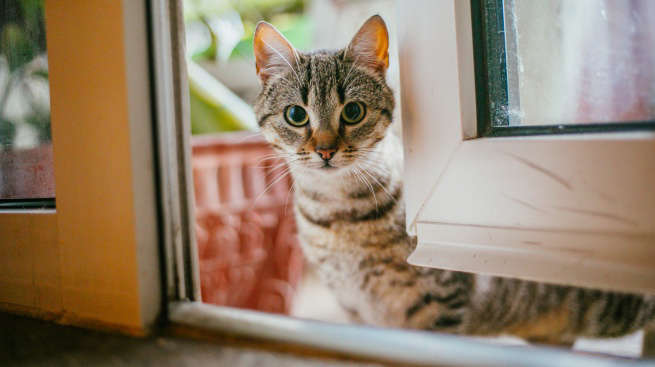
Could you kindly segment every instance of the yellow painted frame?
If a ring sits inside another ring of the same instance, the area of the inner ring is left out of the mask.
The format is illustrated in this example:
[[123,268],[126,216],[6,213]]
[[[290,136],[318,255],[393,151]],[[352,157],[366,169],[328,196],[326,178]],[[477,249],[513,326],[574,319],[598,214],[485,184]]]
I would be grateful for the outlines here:
[[0,290],[0,307],[67,323],[119,329],[135,334],[144,334],[157,317],[161,300],[156,217],[155,172],[150,93],[146,7],[144,1],[86,0],[46,0],[46,20],[50,83],[52,128],[57,210],[0,212]]

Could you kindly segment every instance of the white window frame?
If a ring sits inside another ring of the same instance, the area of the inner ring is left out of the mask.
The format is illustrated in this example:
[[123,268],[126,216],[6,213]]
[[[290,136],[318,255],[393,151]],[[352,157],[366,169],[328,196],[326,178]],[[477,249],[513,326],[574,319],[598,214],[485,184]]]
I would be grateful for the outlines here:
[[410,6],[399,6],[398,19],[403,128],[405,143],[405,186],[408,230],[418,235],[418,246],[409,259],[411,264],[581,286],[639,292],[655,291],[655,171],[655,133],[651,131],[492,138],[476,138],[476,107],[471,12],[470,1],[444,0],[415,0]]

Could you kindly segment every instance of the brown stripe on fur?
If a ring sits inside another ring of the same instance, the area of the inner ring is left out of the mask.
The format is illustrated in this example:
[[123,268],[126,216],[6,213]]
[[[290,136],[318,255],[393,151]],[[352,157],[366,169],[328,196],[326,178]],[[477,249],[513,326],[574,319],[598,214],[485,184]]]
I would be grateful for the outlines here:
[[406,310],[406,318],[409,319],[425,307],[434,302],[445,306],[449,309],[456,309],[466,304],[468,300],[468,290],[463,288],[457,288],[450,293],[443,296],[432,293],[426,293],[416,302]]
[[416,281],[415,279],[405,280],[396,279],[392,279],[388,284],[392,287],[411,287],[416,285]]
[[391,121],[392,121],[392,116],[391,112],[387,109],[382,109],[381,112],[382,115],[386,117]]
[[351,141],[355,141],[359,139],[363,139],[369,136],[374,131],[378,121],[374,120],[368,120],[350,132],[348,137]]
[[410,270],[411,269],[409,265],[405,263],[393,262],[395,263],[390,264],[390,267],[394,270],[398,272],[406,272]]
[[302,98],[304,104],[308,106],[308,98],[310,85],[312,78],[311,62],[307,62],[306,65],[305,81],[304,82],[300,87],[301,98]]
[[367,213],[358,215],[354,215],[349,218],[344,216],[344,220],[351,222],[358,222],[362,221],[375,220],[381,218],[393,209],[396,205],[402,194],[401,187],[398,187],[392,194],[392,198],[384,204],[375,208]]
[[387,265],[392,263],[393,262],[393,258],[391,257],[387,257],[379,258],[372,256],[367,256],[367,257],[360,261],[358,266],[359,270],[363,270],[364,268],[373,266],[381,264]]
[[463,319],[459,316],[443,315],[436,319],[434,323],[433,322],[433,327],[436,329],[445,329],[454,327],[458,326],[462,323]]
[[376,265],[377,263],[376,259],[372,256],[369,256],[360,261],[358,266],[359,270],[363,270],[364,268],[369,267],[373,265]]
[[258,125],[261,127],[269,117],[276,115],[272,113],[268,114],[266,114],[259,119],[258,121]]
[[387,240],[366,242],[361,244],[360,247],[365,248],[369,248],[373,247],[381,249],[385,249],[393,246],[399,244],[407,238],[407,233],[399,231],[392,236],[392,237]]
[[343,221],[353,223],[380,219],[390,212],[396,205],[402,194],[401,187],[398,187],[392,195],[391,199],[382,205],[378,206],[367,212],[363,213],[358,213],[354,211],[344,211],[332,213],[328,218],[317,218],[309,214],[299,202],[297,206],[301,215],[310,222],[321,227],[329,228],[331,224],[337,221]]
[[354,191],[349,193],[347,197],[354,199],[362,199],[371,197],[377,194],[385,188],[387,188],[389,184],[391,179],[388,175],[382,176],[379,175],[374,178],[378,181],[373,183],[373,191],[367,186],[360,191]]
[[364,276],[363,281],[361,287],[362,289],[365,288],[370,280],[371,276],[373,276],[377,277],[382,275],[384,271],[377,269],[366,273]]
[[510,333],[531,340],[536,341],[549,342],[556,339],[560,334],[565,331],[569,324],[569,317],[570,315],[568,307],[564,304],[559,307],[554,309],[550,312],[538,315],[537,319],[530,319],[515,325],[507,329]]
[[305,188],[301,187],[298,187],[296,192],[308,199],[319,202],[326,202],[330,200],[331,199],[326,196],[318,192],[309,190]]
[[332,221],[316,219],[306,212],[302,205],[297,205],[298,209],[298,211],[302,216],[304,218],[308,221],[313,224],[321,227],[328,228],[331,226]]
[[603,336],[616,336],[623,335],[633,327],[633,322],[638,316],[638,311],[642,306],[642,301],[641,296],[626,294],[613,293],[615,294],[608,294],[606,300],[605,308],[599,317],[598,321],[602,326],[600,333]]
[[304,140],[303,136],[290,128],[285,126],[281,126],[278,124],[272,124],[272,127],[276,132],[281,139],[288,145],[294,145],[298,144]]

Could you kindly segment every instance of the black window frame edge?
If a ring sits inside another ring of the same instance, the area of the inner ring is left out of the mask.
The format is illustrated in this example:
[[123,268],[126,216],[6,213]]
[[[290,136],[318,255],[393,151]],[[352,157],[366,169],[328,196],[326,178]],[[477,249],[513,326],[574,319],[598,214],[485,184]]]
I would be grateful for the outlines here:
[[15,210],[38,209],[56,209],[56,198],[27,198],[25,199],[0,199],[0,210]]
[[[509,116],[502,111],[507,110],[509,103],[505,29],[504,24],[504,0],[471,0],[473,36],[474,66],[475,76],[478,137],[501,137],[567,134],[645,131],[655,131],[655,120],[578,124],[531,125],[525,126],[509,126]],[[501,60],[500,64],[491,62],[491,60]],[[493,121],[500,121],[499,125],[494,126]],[[502,108],[492,108],[499,104]]]

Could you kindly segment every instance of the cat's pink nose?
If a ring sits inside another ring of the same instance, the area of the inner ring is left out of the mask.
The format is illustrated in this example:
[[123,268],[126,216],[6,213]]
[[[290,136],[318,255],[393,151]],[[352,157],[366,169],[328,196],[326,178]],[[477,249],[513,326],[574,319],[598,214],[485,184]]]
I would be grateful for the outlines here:
[[337,150],[336,148],[327,147],[325,148],[321,147],[317,147],[315,150],[323,160],[327,161],[333,158]]

